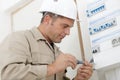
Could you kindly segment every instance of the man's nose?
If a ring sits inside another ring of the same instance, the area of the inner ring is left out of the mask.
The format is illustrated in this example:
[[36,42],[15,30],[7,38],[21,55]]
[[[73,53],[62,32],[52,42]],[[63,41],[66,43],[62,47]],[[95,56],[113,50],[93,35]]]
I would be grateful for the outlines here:
[[68,35],[70,35],[70,28],[66,28],[65,30],[65,34]]

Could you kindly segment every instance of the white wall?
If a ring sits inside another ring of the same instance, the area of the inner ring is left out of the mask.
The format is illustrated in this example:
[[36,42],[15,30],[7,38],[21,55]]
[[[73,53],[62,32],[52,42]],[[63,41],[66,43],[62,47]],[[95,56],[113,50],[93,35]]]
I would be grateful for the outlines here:
[[19,1],[20,0],[0,0],[0,42],[10,33],[12,32],[11,17],[11,14],[8,10],[9,8],[13,6],[13,5]]
[[114,68],[108,71],[107,70],[105,74],[106,80],[120,80],[120,68]]
[[8,9],[14,5],[19,1],[21,0],[1,0],[1,4],[2,2],[1,7],[2,5],[3,10],[7,10]]
[[13,22],[12,17],[12,13],[16,11],[16,10],[21,8],[22,7],[26,4],[30,2],[31,1],[33,0],[0,0],[0,43],[9,33],[13,32],[13,29],[12,20]]
[[27,6],[25,6],[21,9],[17,11],[15,13],[14,12],[12,17],[13,21],[13,31],[15,31],[29,29],[32,27],[37,26],[41,23],[40,22],[42,15],[39,11],[39,9],[43,0],[36,0],[34,1],[30,2],[32,3],[27,4]]
[[2,0],[0,2],[0,42],[4,39],[6,35],[8,35],[11,31],[11,19],[10,14],[5,12],[5,9],[4,11],[2,4],[3,6]]

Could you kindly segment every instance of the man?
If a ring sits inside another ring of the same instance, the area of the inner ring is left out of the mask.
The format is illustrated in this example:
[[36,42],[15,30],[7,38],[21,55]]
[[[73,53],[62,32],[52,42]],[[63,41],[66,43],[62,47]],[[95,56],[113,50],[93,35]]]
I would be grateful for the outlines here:
[[[73,0],[44,0],[40,10],[43,14],[43,19],[42,17],[41,23],[37,28],[33,28],[30,30],[15,32],[10,35],[4,40],[0,49],[0,61],[1,67],[0,65],[1,75],[1,79],[4,80],[66,80],[69,78],[66,78],[65,74],[67,66],[68,67],[72,67],[72,69],[75,69],[77,65],[77,61],[75,57],[69,54],[65,54],[59,50],[55,44],[53,43],[60,43],[61,41],[65,36],[70,34],[70,29],[73,25],[76,18],[76,9],[75,4]],[[86,61],[85,61],[83,65],[77,70],[77,74],[73,80],[87,80],[91,77],[92,73],[92,65]],[[66,3],[70,2],[69,3],[69,4]]]

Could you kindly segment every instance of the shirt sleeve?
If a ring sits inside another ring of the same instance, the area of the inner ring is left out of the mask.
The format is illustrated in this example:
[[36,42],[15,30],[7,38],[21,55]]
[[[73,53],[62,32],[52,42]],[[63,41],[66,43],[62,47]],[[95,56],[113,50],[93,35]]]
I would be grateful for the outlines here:
[[19,34],[14,34],[14,35],[7,37],[3,42],[0,48],[0,66],[1,76],[2,80],[34,80],[41,79],[45,77],[46,77],[47,73],[47,65],[32,65],[31,63],[27,63],[27,59],[29,55],[27,53],[26,55],[28,47],[25,45],[28,45],[28,43],[24,36],[20,34],[18,35]]

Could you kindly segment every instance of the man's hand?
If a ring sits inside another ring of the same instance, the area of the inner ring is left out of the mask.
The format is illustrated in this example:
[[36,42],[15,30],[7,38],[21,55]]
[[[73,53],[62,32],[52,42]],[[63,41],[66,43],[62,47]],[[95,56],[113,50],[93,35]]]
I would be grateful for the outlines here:
[[87,80],[92,76],[93,70],[92,64],[87,62],[86,60],[82,66],[78,68],[77,73],[77,74],[74,80]]
[[53,64],[48,65],[48,76],[51,75],[52,75],[59,72],[63,71],[68,67],[72,67],[72,69],[75,69],[77,65],[77,61],[75,57],[69,54],[62,54],[64,53],[60,54],[56,59],[54,63],[53,61]]

